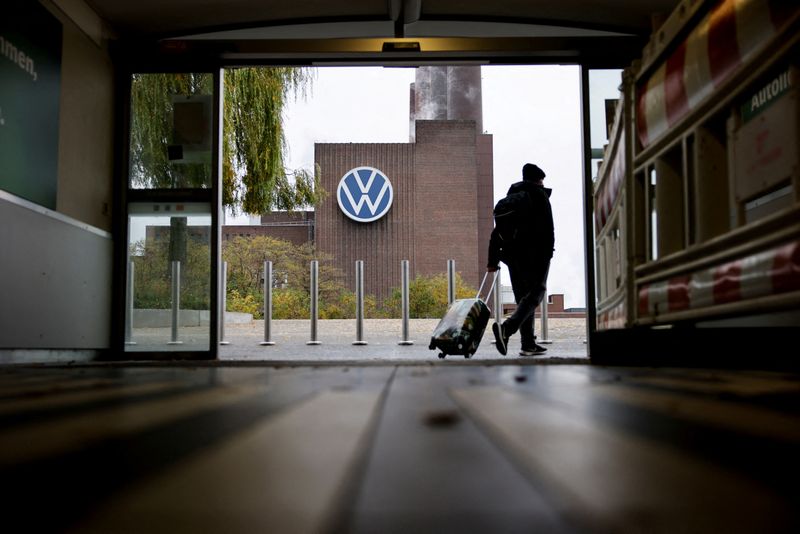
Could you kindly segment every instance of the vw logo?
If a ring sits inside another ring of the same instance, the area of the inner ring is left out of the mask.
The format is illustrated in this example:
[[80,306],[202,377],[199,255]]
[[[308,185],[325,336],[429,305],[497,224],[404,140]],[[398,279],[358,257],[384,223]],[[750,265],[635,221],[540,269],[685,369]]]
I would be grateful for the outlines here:
[[337,200],[340,208],[346,216],[357,222],[371,222],[379,219],[385,215],[391,207],[393,199],[393,188],[387,177],[380,170],[370,167],[360,167],[349,170],[340,180],[337,190]]

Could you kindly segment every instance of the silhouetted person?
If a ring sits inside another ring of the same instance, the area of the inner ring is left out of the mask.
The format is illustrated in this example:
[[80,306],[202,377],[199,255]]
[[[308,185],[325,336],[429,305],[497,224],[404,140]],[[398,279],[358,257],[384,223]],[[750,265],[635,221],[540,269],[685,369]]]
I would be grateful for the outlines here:
[[500,260],[507,265],[517,307],[513,314],[501,324],[495,323],[492,328],[495,336],[497,349],[503,355],[507,354],[508,338],[519,330],[521,341],[521,356],[531,356],[544,353],[546,349],[537,344],[534,332],[534,321],[535,311],[546,291],[546,283],[554,247],[554,231],[551,206],[549,199],[552,190],[543,186],[544,172],[536,165],[527,162],[522,169],[523,181],[512,184],[505,198],[498,202],[495,208],[495,227],[490,237],[487,271],[497,271]]

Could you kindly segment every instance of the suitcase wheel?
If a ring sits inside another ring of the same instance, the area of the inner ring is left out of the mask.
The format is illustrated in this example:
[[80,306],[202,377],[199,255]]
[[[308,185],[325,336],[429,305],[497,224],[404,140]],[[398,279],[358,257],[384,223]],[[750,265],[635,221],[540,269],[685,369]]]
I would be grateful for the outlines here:
[[472,355],[473,354],[469,353],[470,352],[464,354],[465,359],[470,359]]
[[438,356],[440,359],[444,359],[445,357],[446,356],[444,352],[440,352],[438,355]]

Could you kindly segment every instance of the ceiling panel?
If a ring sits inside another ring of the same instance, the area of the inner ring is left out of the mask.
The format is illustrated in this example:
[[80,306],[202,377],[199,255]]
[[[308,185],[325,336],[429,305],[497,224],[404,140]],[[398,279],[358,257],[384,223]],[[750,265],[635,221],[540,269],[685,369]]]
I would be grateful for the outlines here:
[[291,21],[316,20],[389,20],[388,0],[352,0],[340,1],[318,0],[105,0],[90,0],[86,2],[120,34],[178,35],[200,32],[215,28],[246,27]]
[[425,26],[433,34],[437,32],[437,24],[449,21],[481,21],[549,25],[584,28],[648,35],[651,28],[651,15],[656,12],[668,13],[678,4],[678,0],[556,0],[542,1],[520,0],[228,0],[86,0],[121,36],[181,36],[212,31],[307,22],[338,22],[389,21],[399,16],[407,22],[430,21]]
[[519,0],[421,0],[420,19],[445,19],[453,17],[466,17],[485,20],[499,20],[512,19],[547,22],[568,26],[572,25],[645,34],[649,34],[651,27],[651,14],[658,12],[668,14],[680,3],[676,0],[566,0],[544,1]]

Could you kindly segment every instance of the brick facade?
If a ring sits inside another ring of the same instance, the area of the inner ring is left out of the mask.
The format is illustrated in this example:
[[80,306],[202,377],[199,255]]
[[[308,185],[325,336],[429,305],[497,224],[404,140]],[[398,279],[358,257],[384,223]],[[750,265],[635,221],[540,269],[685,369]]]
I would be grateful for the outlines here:
[[288,241],[296,245],[300,245],[314,241],[314,229],[315,213],[311,211],[302,211],[298,212],[273,212],[262,215],[260,225],[226,225],[222,227],[222,238],[223,242],[236,237],[246,237],[267,236]]
[[[568,309],[564,308],[564,294],[548,294],[548,318],[585,318],[586,314],[585,309],[576,309],[572,308]],[[503,309],[504,314],[508,315],[514,312],[516,305],[512,302],[504,302]],[[535,310],[535,317],[541,317],[541,305]],[[513,300],[513,293],[511,297]]]
[[[315,161],[322,173],[322,186],[330,195],[316,210],[316,244],[319,250],[333,256],[337,265],[345,273],[347,287],[354,287],[354,261],[365,260],[365,291],[383,300],[400,282],[400,260],[410,260],[410,277],[445,273],[447,259],[455,259],[457,270],[468,284],[477,287],[486,264],[486,252],[492,225],[493,188],[491,135],[478,134],[473,120],[416,120],[416,143],[376,144],[315,144]],[[394,198],[392,207],[384,217],[372,223],[359,223],[348,218],[340,211],[335,195],[340,180],[349,170],[361,166],[375,167],[387,175],[393,186]]]

